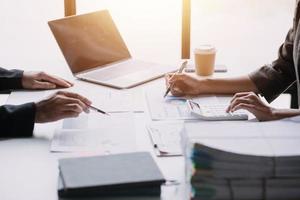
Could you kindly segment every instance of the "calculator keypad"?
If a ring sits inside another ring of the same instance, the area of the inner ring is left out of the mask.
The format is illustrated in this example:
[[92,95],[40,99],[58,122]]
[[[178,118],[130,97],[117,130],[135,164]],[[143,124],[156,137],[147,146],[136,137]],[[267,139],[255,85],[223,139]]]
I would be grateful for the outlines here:
[[200,105],[194,102],[189,101],[188,104],[190,109],[192,113],[202,119],[207,120],[246,120],[248,119],[248,115],[245,111],[241,110],[236,111],[233,113],[229,112],[228,114],[226,111],[228,105],[221,104],[209,105]]

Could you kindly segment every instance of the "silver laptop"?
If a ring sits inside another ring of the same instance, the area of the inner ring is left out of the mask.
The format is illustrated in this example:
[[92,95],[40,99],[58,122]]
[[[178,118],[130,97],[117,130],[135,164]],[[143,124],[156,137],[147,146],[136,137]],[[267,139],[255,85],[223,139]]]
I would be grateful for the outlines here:
[[130,88],[154,79],[161,77],[165,74],[176,70],[176,66],[168,66],[145,62],[133,59],[115,24],[107,10],[104,10],[86,14],[68,17],[61,19],[50,21],[48,23],[57,42],[74,76],[80,79],[96,83],[121,89]]

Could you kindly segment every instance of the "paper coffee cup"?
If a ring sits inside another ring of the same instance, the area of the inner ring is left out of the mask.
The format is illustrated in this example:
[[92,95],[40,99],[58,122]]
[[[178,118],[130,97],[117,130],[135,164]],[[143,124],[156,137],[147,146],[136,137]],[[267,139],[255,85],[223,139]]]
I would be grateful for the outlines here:
[[202,76],[208,76],[213,75],[214,71],[215,62],[216,52],[216,48],[211,45],[202,45],[200,46],[194,50],[195,60],[195,71],[197,75]]

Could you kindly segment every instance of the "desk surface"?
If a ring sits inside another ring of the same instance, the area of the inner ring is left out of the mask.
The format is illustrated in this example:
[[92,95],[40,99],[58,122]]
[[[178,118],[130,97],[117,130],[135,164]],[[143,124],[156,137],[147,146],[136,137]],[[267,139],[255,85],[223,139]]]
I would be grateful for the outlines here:
[[[204,42],[211,42],[218,46],[218,62],[226,64],[231,72],[238,74],[250,71],[264,63],[270,62],[276,55],[277,50],[292,22],[294,0],[275,1],[247,0],[244,6],[236,6],[237,1],[229,1],[209,4],[206,8],[203,2],[197,1],[193,9],[194,16],[193,33],[193,45],[195,46]],[[1,45],[1,52],[0,56],[1,66],[9,68],[19,67],[26,70],[44,70],[72,80],[72,76],[46,24],[48,20],[63,16],[63,4],[61,0],[45,1],[30,0],[24,1],[11,0],[0,2],[0,15],[2,22],[2,29],[0,41]],[[56,123],[48,124],[36,125],[35,132],[36,137],[29,139],[13,139],[0,141],[0,199],[9,200],[29,199],[34,200],[57,200],[56,190],[58,173],[57,164],[57,159],[68,155],[49,152],[50,142]],[[157,10],[151,7],[139,5],[146,9],[148,15],[141,18],[134,17],[123,12],[123,7],[118,8],[112,7],[113,13],[124,37],[134,55],[141,59],[170,63],[175,57],[179,57],[180,20],[174,20],[174,24],[165,25],[169,19],[174,19],[178,15],[163,15],[170,18],[163,18],[156,13],[151,14]],[[166,179],[184,180],[184,161],[182,157],[158,158],[154,156]],[[149,117],[147,113],[136,113],[135,118],[138,123],[136,138],[138,150],[150,151],[154,155],[153,149],[148,135],[144,126]],[[163,195],[168,199],[182,199],[183,187],[177,188],[167,188]],[[107,7],[109,1],[97,1],[97,5],[91,1],[83,10],[83,12]],[[92,90],[101,88],[101,86],[80,82],[75,84],[84,84]],[[139,10],[139,15],[146,10],[132,6],[135,12]],[[177,1],[170,0],[165,2],[165,8],[173,7],[167,3]],[[140,86],[132,90],[142,91],[145,86]],[[155,29],[162,32],[153,32],[152,22],[156,24]],[[168,35],[175,30],[179,34]],[[240,9],[232,10],[233,4]],[[221,30],[223,37],[218,37]],[[176,4],[180,8],[180,4],[179,0]],[[180,13],[178,8],[173,11]],[[83,5],[85,1],[78,1]],[[146,3],[139,0],[140,4]],[[227,5],[222,7],[221,3]],[[157,45],[162,47],[157,49]],[[158,8],[153,4],[154,8]]]
[[[49,151],[51,139],[55,129],[61,121],[53,123],[45,124],[36,124],[34,132],[35,138],[25,139],[12,139],[0,141],[0,158],[1,162],[0,167],[0,187],[1,199],[20,199],[20,197],[33,200],[54,200],[58,198],[56,189],[57,185],[58,169],[58,165],[57,158],[73,156],[79,155],[74,153],[52,153]],[[147,112],[146,106],[146,102],[143,102],[145,113],[134,113],[136,128],[136,147],[137,151],[147,151],[151,153],[165,176],[167,180],[173,180],[184,181],[184,161],[183,157],[179,157],[159,158],[155,156],[153,146],[151,142],[147,131],[145,127],[146,123],[151,120]],[[169,196],[165,199],[182,199],[184,186],[166,187],[162,196]],[[102,88],[101,86],[80,81],[75,81],[76,84],[82,84],[92,91],[96,91]],[[139,92],[142,96],[145,85],[132,89],[135,92]],[[163,79],[161,79],[145,84],[148,85],[160,83],[164,87]],[[140,100],[146,101],[141,95]],[[15,190],[17,187],[17,193]]]

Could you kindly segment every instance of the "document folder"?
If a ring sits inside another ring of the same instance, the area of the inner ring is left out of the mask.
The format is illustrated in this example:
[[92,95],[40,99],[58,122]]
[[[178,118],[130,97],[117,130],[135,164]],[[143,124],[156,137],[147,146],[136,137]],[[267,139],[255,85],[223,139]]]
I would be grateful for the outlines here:
[[145,195],[150,196],[159,196],[161,184],[166,181],[150,154],[145,152],[137,152],[139,153],[116,154],[116,155],[90,157],[75,158],[63,159],[59,160],[59,166],[60,172],[58,190],[58,195],[61,197],[68,197],[111,196],[141,196]]

